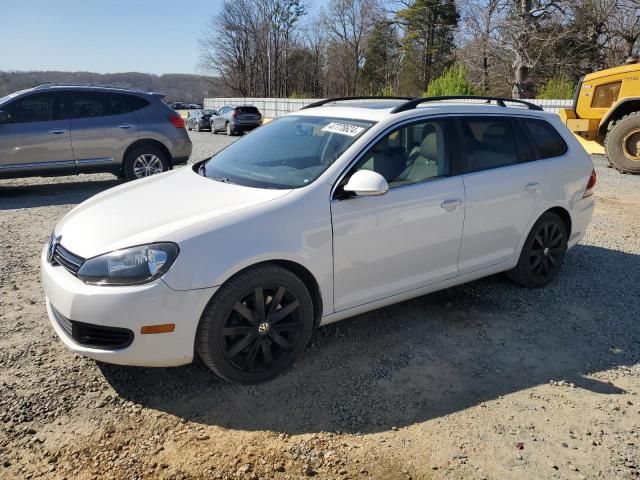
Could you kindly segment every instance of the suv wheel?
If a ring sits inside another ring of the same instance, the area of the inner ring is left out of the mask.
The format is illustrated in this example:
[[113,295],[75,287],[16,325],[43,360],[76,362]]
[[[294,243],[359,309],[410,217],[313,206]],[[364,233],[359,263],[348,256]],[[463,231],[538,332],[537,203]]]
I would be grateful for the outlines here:
[[567,234],[565,224],[559,216],[548,211],[540,217],[531,230],[524,244],[518,263],[515,268],[507,273],[508,277],[516,283],[529,288],[538,288],[543,287],[550,283],[557,274],[563,262],[567,247]]
[[164,153],[157,148],[152,146],[141,146],[130,151],[125,159],[124,168],[125,177],[129,180],[133,180],[164,172],[169,169],[169,162]]
[[219,376],[229,381],[244,383],[255,383],[272,378],[288,368],[304,350],[309,340],[313,327],[313,305],[311,297],[304,283],[290,271],[273,264],[266,264],[248,270],[234,277],[215,294],[201,318],[196,339],[196,349],[203,362]]
[[227,123],[226,126],[226,135],[229,136],[233,136],[234,134],[234,133],[231,127],[230,123]]

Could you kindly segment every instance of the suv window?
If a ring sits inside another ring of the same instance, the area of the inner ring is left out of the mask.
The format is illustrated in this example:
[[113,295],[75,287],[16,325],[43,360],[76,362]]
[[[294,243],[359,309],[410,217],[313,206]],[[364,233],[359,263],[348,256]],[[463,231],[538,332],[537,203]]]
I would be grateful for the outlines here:
[[256,107],[252,106],[242,106],[240,107],[236,107],[236,111],[240,113],[244,113],[259,114],[259,110]]
[[57,100],[58,95],[50,92],[48,93],[38,93],[29,95],[16,100],[1,109],[7,114],[7,123],[17,123],[40,122],[60,119],[59,104]]
[[123,114],[138,110],[149,104],[147,100],[133,95],[105,92],[80,91],[72,93],[72,118],[85,118]]
[[466,162],[466,172],[473,172],[512,165],[519,163],[515,137],[511,120],[505,117],[465,117],[461,119],[463,150]]
[[531,138],[538,153],[537,158],[542,159],[560,156],[565,154],[568,148],[564,140],[551,124],[543,120],[529,118],[520,120]]
[[450,167],[447,136],[449,121],[442,119],[412,124],[393,131],[380,140],[366,153],[356,169],[363,169],[375,171],[385,177],[391,188],[402,185],[421,182],[433,178],[446,176],[450,174]]

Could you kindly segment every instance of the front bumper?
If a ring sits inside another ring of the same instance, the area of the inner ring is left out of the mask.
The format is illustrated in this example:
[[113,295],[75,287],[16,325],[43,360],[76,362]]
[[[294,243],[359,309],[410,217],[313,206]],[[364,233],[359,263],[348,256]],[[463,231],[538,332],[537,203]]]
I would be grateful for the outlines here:
[[[46,260],[46,246],[41,255],[41,269],[42,281],[46,296],[46,307],[51,324],[63,343],[74,352],[103,362],[126,365],[165,367],[191,363],[193,359],[195,336],[200,317],[216,288],[181,291],[174,291],[161,280],[145,285],[125,287],[87,285],[62,267],[52,265]],[[54,314],[54,308],[61,315],[73,321],[102,326],[125,328],[134,332],[133,342],[125,348],[117,349],[95,348],[79,344],[68,334]],[[141,326],[174,323],[175,329],[172,333],[150,334],[141,334]]]

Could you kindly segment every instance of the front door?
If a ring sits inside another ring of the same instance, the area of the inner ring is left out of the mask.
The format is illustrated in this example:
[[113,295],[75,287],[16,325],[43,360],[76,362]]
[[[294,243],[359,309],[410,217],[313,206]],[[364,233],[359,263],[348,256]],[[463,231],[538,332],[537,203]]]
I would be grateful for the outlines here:
[[389,184],[389,190],[385,195],[374,197],[345,197],[339,187],[331,204],[334,252],[334,286],[335,310],[340,311],[452,278],[458,275],[457,264],[463,227],[465,196],[462,178],[456,175],[451,163],[451,123],[443,119],[414,123],[386,134],[358,162],[347,177],[359,169],[373,170],[384,176]]
[[26,95],[2,107],[3,121],[0,125],[0,174],[33,174],[38,172],[47,173],[65,173],[76,170],[70,141],[70,121],[62,117],[60,95],[53,92],[43,92]]

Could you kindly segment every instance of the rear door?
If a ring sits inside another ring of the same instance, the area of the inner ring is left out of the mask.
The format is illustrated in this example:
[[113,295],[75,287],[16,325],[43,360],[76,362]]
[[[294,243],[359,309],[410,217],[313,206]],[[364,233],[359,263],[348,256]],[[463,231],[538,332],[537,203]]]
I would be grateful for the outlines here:
[[70,138],[70,121],[63,118],[62,94],[58,92],[41,92],[21,97],[1,107],[6,121],[0,124],[0,174],[28,174],[37,172],[50,173],[66,173],[73,172],[75,167]]
[[73,91],[71,95],[71,138],[74,155],[78,168],[82,170],[95,168],[100,169],[117,168],[122,161],[125,149],[138,139],[138,121],[134,111],[149,104],[144,99],[136,96],[109,92],[87,91]]
[[466,208],[463,234],[458,267],[461,275],[503,263],[513,259],[521,240],[542,197],[544,166],[541,162],[531,162],[531,146],[524,137],[517,123],[507,116],[466,116],[459,119],[464,170],[463,178],[466,195]]

